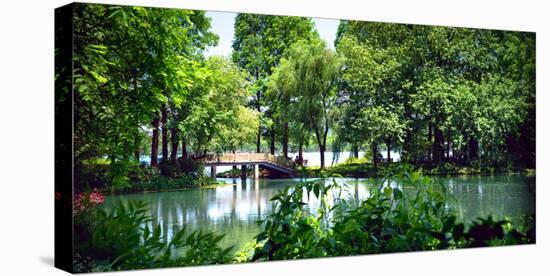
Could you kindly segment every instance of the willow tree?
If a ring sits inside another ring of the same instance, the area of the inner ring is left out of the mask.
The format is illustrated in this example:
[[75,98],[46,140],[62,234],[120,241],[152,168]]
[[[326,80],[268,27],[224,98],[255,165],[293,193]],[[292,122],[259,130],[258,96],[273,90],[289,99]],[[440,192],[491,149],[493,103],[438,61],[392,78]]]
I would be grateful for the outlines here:
[[[319,39],[312,39],[308,41],[302,40],[292,45],[288,52],[288,57],[277,70],[276,75],[278,79],[274,85],[277,89],[284,91],[295,113],[290,119],[294,120],[297,128],[308,129],[314,134],[320,151],[321,170],[325,168],[325,156],[327,137],[333,125],[337,96],[337,86],[341,70],[342,60],[335,51],[328,49],[323,41]],[[285,81],[289,84],[284,85]]]

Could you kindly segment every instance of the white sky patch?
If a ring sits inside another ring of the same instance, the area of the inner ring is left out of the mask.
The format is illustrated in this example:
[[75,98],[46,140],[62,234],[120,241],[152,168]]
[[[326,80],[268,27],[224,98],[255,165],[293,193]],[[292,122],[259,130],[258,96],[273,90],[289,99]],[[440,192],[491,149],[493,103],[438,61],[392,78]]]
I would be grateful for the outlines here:
[[312,19],[315,24],[315,28],[319,33],[320,37],[325,41],[327,45],[330,49],[334,49],[334,42],[335,40],[338,27],[340,20],[328,19],[314,18]]
[[[209,11],[205,14],[211,18],[211,31],[217,34],[219,37],[218,45],[214,47],[209,47],[205,52],[206,57],[211,56],[218,55],[230,57],[232,50],[232,44],[234,37],[234,27],[235,19],[237,14],[229,12],[215,12]],[[329,19],[313,18],[314,25],[320,36],[326,43],[330,49],[334,49],[334,42],[337,30],[339,24],[339,20]]]
[[219,37],[218,45],[214,47],[210,47],[206,50],[205,55],[208,56],[220,55],[229,57],[231,53],[232,49],[232,44],[234,36],[234,28],[235,18],[237,15],[236,13],[224,12],[213,12],[209,11],[205,14],[211,18],[211,31],[217,34]]

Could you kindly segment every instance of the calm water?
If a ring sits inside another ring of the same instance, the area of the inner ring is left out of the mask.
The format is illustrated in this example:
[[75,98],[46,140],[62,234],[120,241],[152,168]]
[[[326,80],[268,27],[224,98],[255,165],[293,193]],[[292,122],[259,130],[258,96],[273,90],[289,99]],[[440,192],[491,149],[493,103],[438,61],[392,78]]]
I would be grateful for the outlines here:
[[[251,240],[259,232],[259,226],[255,223],[258,219],[263,218],[273,210],[269,200],[279,190],[300,180],[296,179],[248,179],[242,182],[238,179],[218,179],[234,185],[220,187],[213,189],[200,189],[174,192],[144,193],[127,195],[107,196],[105,200],[105,207],[110,208],[116,201],[140,200],[149,203],[151,217],[162,226],[166,238],[168,238],[184,224],[190,229],[203,229],[226,234],[225,243],[241,245]],[[511,217],[516,222],[520,215],[526,213],[534,213],[535,183],[535,178],[518,175],[507,175],[505,176],[461,176],[449,178],[439,178],[449,189],[458,202],[459,219],[463,221],[470,221],[478,217],[486,217],[490,215],[497,218]],[[340,180],[349,187],[347,196],[361,198],[368,196],[368,180],[348,178]],[[309,206],[314,209],[319,202],[312,201]]]

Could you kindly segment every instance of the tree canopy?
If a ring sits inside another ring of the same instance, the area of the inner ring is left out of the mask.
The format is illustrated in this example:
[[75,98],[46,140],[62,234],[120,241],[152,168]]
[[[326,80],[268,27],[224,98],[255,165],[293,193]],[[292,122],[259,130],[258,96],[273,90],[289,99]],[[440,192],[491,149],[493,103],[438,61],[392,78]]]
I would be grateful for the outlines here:
[[380,159],[379,151],[385,147],[389,163],[391,150],[399,151],[404,162],[438,164],[445,162],[483,162],[499,166],[507,162],[534,168],[535,153],[535,35],[530,33],[448,27],[348,21],[340,21],[333,51],[320,38],[311,19],[298,17],[240,14],[236,17],[232,57],[205,57],[204,50],[217,43],[218,36],[211,31],[210,20],[203,11],[77,4],[74,13],[75,159],[80,160],[103,158],[109,159],[112,181],[125,183],[125,165],[149,157],[151,166],[156,167],[162,162],[176,162],[178,157],[187,158],[190,152],[197,154],[233,152],[255,148],[262,152],[261,136],[268,138],[263,148],[287,158],[296,149],[301,162],[304,149],[319,149],[322,169],[326,166],[324,154],[330,146],[335,153],[351,151],[356,158],[360,150],[368,150],[375,167]]

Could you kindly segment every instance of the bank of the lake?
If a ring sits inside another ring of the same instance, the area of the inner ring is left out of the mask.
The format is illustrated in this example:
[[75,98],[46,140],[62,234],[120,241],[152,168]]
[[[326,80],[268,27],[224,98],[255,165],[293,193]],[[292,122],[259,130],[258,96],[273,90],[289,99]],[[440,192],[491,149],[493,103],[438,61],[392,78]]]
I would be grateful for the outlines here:
[[535,175],[535,169],[522,167],[510,166],[502,166],[479,163],[463,164],[451,162],[444,162],[438,165],[427,163],[409,163],[395,162],[389,163],[381,162],[375,165],[374,163],[365,161],[364,159],[349,159],[349,160],[327,167],[322,171],[319,166],[298,167],[296,170],[298,177],[318,177],[322,175],[338,175],[344,177],[353,177],[357,178],[374,177],[383,177],[389,171],[395,171],[396,168],[405,166],[410,168],[415,171],[421,171],[424,175],[435,176],[449,176],[472,175],[514,174],[518,174]]

